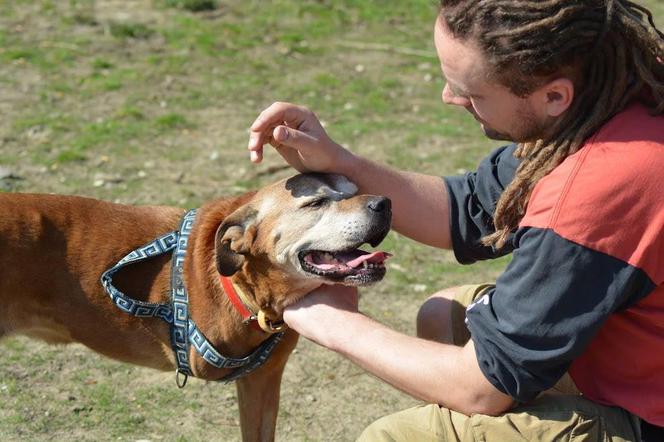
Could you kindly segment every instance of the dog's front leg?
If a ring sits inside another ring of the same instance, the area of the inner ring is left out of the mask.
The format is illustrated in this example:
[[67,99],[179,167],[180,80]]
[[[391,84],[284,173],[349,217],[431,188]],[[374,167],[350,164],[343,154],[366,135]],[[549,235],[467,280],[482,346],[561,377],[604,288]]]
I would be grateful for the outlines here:
[[242,436],[243,442],[268,442],[274,440],[280,393],[280,385],[282,376],[288,357],[296,345],[299,335],[292,331],[288,331],[274,353],[264,365],[252,373],[236,381],[240,414]]

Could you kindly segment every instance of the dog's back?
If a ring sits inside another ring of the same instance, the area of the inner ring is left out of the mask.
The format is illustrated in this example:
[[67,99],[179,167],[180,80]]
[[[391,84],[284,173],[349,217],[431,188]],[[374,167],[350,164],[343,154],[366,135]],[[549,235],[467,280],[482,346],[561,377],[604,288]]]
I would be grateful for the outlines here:
[[[118,315],[104,293],[99,282],[101,273],[130,251],[177,226],[182,209],[151,206],[127,206],[82,197],[50,195],[7,193],[0,196],[0,336],[14,332],[36,337],[52,343],[82,341],[89,346],[109,338],[103,329],[113,330],[109,320],[128,319]],[[133,278],[132,271],[125,272],[124,279],[142,281],[145,286],[132,288],[142,297],[149,296],[143,289],[151,290],[148,284],[153,282],[161,268],[153,266],[151,278]],[[89,336],[78,336],[91,330],[99,331],[91,342]],[[135,270],[145,272],[146,266]]]

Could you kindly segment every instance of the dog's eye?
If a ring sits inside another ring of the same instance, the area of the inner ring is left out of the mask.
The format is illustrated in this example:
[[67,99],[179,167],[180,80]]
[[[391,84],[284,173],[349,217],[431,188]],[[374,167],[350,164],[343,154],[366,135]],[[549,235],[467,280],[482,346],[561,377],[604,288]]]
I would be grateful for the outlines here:
[[302,207],[311,208],[318,208],[324,206],[330,201],[326,198],[318,198],[304,204]]

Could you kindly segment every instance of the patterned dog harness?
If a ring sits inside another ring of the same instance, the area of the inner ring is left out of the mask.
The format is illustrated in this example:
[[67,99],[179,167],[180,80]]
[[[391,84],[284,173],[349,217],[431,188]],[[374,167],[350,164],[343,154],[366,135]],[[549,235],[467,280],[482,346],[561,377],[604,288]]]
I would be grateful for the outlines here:
[[[229,383],[253,371],[265,362],[283,336],[283,332],[272,335],[250,354],[242,358],[225,357],[217,351],[189,317],[188,306],[188,297],[183,278],[183,267],[189,238],[196,215],[195,208],[184,215],[179,230],[163,235],[151,242],[131,252],[102,274],[101,283],[115,305],[126,313],[142,318],[159,317],[170,325],[171,343],[177,364],[176,375],[176,382],[179,388],[185,387],[188,376],[193,376],[189,360],[190,343],[205,361],[216,368],[231,368],[235,370],[218,381]],[[171,304],[149,303],[133,299],[120,291],[112,285],[112,278],[115,273],[127,265],[146,260],[165,253],[173,250],[171,274]]]

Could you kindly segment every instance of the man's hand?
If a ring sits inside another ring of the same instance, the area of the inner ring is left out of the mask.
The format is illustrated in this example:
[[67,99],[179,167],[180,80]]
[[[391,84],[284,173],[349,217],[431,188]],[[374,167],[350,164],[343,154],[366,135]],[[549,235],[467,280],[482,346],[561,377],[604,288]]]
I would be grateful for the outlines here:
[[419,242],[433,246],[448,249],[452,247],[449,219],[447,187],[440,176],[430,175],[396,170],[350,152],[331,140],[314,113],[304,107],[288,103],[277,102],[265,109],[251,126],[248,147],[252,161],[256,163],[262,161],[264,145],[270,143],[290,165],[302,173],[311,172],[334,173],[343,175],[356,184],[360,193],[388,196],[392,202],[392,225],[395,230]]
[[472,339],[464,348],[439,343],[405,335],[390,329],[366,316],[358,311],[358,294],[355,288],[338,285],[332,286],[323,285],[286,309],[283,316],[286,323],[303,336],[348,358],[369,372],[418,399],[428,402],[437,403],[469,415],[474,413],[499,414],[513,405],[512,399],[499,391],[486,379],[479,367]]
[[263,111],[254,122],[250,129],[250,137],[248,145],[251,161],[257,163],[263,159],[263,146],[269,142],[290,165],[300,172],[315,172],[342,173],[342,163],[350,159],[352,154],[329,138],[315,114],[307,108],[288,103],[276,102]]
[[323,285],[303,298],[286,308],[283,315],[284,321],[293,329],[305,337],[323,346],[330,347],[332,343],[329,338],[344,324],[341,318],[348,314],[358,314],[358,292],[356,288],[339,285]]

